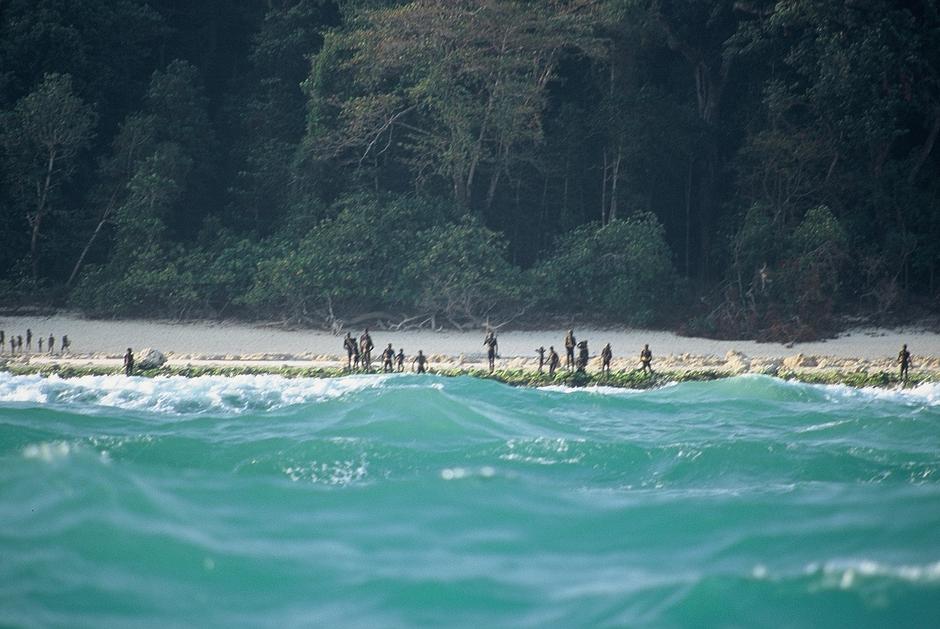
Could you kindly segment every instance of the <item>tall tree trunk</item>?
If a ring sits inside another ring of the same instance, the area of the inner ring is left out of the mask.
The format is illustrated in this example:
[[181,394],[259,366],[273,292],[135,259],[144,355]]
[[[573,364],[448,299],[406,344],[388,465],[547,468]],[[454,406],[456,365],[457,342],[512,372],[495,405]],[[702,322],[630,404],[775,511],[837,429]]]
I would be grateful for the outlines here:
[[488,211],[490,210],[494,201],[500,179],[503,171],[507,169],[509,160],[509,149],[508,145],[501,145],[498,159],[494,170],[490,178],[485,205],[485,210]]
[[708,128],[708,138],[701,157],[702,173],[698,187],[700,236],[700,279],[703,283],[707,276],[707,254],[710,238],[712,216],[719,157],[717,142],[715,135],[722,98],[734,59],[734,55],[712,54],[682,39],[656,3],[653,8],[653,16],[662,27],[669,47],[683,56],[691,67],[695,85],[699,116]]
[[40,231],[42,221],[48,209],[48,196],[51,189],[52,181],[52,176],[57,156],[56,149],[51,149],[49,155],[47,162],[47,168],[42,186],[38,190],[36,210],[34,216],[29,218],[29,223],[31,227],[30,255],[33,279],[37,280],[39,276],[39,259],[38,242]]
[[538,227],[538,235],[537,248],[539,251],[543,248],[544,242],[544,225],[546,210],[546,206],[548,187],[548,177],[543,176],[543,186],[540,203],[540,207]]
[[454,198],[458,208],[464,211],[468,211],[470,206],[469,197],[466,180],[462,174],[457,173],[453,176],[454,188]]
[[826,184],[828,184],[832,176],[839,161],[840,157],[840,153],[836,150],[830,163],[824,182]]
[[690,270],[691,227],[691,208],[694,170],[694,157],[690,154],[689,159],[685,192],[685,275],[689,278]]
[[601,204],[600,209],[601,225],[606,225],[607,199],[608,166],[608,160],[607,149],[605,148],[603,152],[602,188]]
[[908,175],[908,184],[912,185],[915,181],[920,169],[926,161],[933,149],[938,133],[940,133],[940,106],[934,108],[934,117],[932,125],[927,138],[922,146]]
[[714,206],[714,195],[717,176],[717,148],[713,139],[709,139],[709,145],[707,149],[707,154],[703,163],[703,170],[699,188],[700,188],[699,227],[700,227],[699,262],[700,282],[704,285],[707,280],[709,271],[709,255],[712,230],[712,213]]
[[563,189],[561,214],[558,226],[564,228],[567,224],[568,220],[569,206],[570,169],[570,163],[569,158],[566,154],[565,163],[565,167],[563,185]]
[[493,204],[500,179],[502,171],[502,166],[499,164],[492,174],[490,178],[485,205],[485,210],[489,211]]
[[43,214],[37,214],[32,223],[30,246],[30,254],[33,280],[37,280],[39,276],[38,240]]
[[726,77],[724,75],[716,76],[705,62],[699,60],[694,69],[700,119],[712,126],[715,122],[723,91]]
[[95,229],[89,238],[75,264],[66,284],[66,288],[71,288],[83,264],[84,260],[104,225],[107,221],[115,203],[115,197],[112,196]]
[[608,223],[617,219],[618,209],[618,186],[619,170],[622,160],[622,147],[618,147],[617,155],[612,164],[611,189],[611,193],[608,218]]
[[894,139],[891,138],[878,146],[873,157],[871,169],[872,174],[877,178],[882,175],[884,165],[887,161],[894,143]]

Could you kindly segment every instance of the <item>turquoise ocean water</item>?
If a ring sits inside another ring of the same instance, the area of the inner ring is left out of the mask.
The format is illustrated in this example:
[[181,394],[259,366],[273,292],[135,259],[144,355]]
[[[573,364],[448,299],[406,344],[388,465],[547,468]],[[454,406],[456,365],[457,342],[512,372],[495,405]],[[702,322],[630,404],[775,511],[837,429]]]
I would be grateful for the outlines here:
[[801,385],[759,376],[677,385],[651,391],[522,389],[474,379],[408,375],[289,380],[274,376],[183,379],[87,377],[70,380],[0,374],[0,627],[589,627],[940,627],[940,387],[928,384],[906,392]]

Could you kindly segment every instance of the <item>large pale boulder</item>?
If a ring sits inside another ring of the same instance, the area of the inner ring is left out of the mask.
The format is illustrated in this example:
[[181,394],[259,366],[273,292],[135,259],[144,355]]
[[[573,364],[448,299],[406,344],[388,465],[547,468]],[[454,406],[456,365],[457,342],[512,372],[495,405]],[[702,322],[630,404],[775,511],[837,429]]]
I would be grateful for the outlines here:
[[761,362],[756,368],[752,364],[752,371],[760,374],[774,376],[778,375],[778,374],[783,362],[778,359],[772,358]]
[[158,368],[165,364],[167,359],[162,352],[152,348],[146,348],[138,352],[135,358],[135,362],[138,369],[149,369]]
[[806,356],[800,352],[799,354],[785,358],[783,361],[783,366],[788,369],[815,367],[819,364],[815,356]]
[[746,355],[741,352],[735,350],[731,350],[726,353],[725,369],[737,373],[745,373],[750,370],[751,361]]

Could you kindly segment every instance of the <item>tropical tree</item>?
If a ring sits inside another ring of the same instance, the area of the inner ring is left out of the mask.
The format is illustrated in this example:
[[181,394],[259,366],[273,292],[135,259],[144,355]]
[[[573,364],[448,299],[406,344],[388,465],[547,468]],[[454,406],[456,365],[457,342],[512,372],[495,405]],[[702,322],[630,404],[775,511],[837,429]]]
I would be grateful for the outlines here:
[[3,115],[2,140],[6,161],[6,178],[16,204],[24,212],[29,233],[29,254],[33,279],[38,279],[40,274],[40,252],[44,223],[52,212],[66,212],[73,208],[64,208],[59,205],[63,200],[61,192],[75,171],[79,156],[93,138],[96,117],[93,109],[74,93],[71,76],[58,74],[47,74],[37,88],[18,101],[13,111]]
[[[491,207],[498,187],[515,161],[523,159],[522,151],[542,140],[541,115],[545,105],[546,89],[563,49],[570,47],[592,48],[587,23],[571,3],[557,1],[532,3],[509,0],[417,0],[402,6],[365,12],[355,28],[327,42],[307,82],[311,115],[306,145],[323,157],[340,158],[347,163],[368,169],[374,178],[390,160],[407,169],[420,187],[428,183],[442,184],[460,208],[481,212]],[[351,81],[330,81],[331,73],[349,77]]]

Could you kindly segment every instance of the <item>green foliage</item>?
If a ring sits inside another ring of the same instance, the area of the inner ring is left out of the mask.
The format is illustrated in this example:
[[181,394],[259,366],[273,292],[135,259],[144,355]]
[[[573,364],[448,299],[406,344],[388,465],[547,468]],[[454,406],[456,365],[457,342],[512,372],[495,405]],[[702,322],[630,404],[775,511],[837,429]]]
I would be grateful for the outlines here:
[[440,203],[419,198],[383,198],[361,195],[339,201],[333,209],[336,217],[322,221],[297,243],[293,237],[278,236],[270,245],[271,254],[259,263],[255,283],[242,302],[250,307],[300,321],[327,317],[326,311],[336,314],[387,308],[417,309],[430,315],[441,315],[455,321],[474,320],[513,304],[520,293],[519,271],[510,266],[505,258],[506,244],[498,235],[471,219],[451,223],[454,212]]
[[[310,132],[314,137],[305,144],[320,157],[373,162],[371,167],[383,170],[374,160],[381,154],[393,150],[396,161],[422,183],[432,176],[443,189],[451,189],[454,203],[463,209],[480,209],[491,204],[492,194],[478,201],[474,195],[480,170],[491,169],[491,182],[542,138],[541,112],[545,104],[546,88],[562,48],[589,50],[593,44],[588,25],[574,13],[552,3],[480,2],[428,0],[362,12],[347,33],[330,39],[313,66],[313,72],[306,84],[310,99]],[[347,77],[342,88],[328,93],[337,75]],[[331,102],[329,96],[338,92],[341,100]]]
[[940,286],[940,187],[935,176],[940,158],[940,13],[930,3],[789,1],[351,0],[173,2],[169,0],[7,0],[0,11],[0,271],[4,303],[70,303],[90,313],[116,315],[261,317],[321,323],[372,311],[395,320],[426,313],[460,322],[527,310],[529,318],[584,315],[642,325],[666,325],[689,315],[693,332],[790,340],[815,337],[837,328],[840,314],[892,315],[936,311]]
[[74,92],[72,79],[69,75],[47,74],[37,88],[18,101],[13,111],[3,115],[0,128],[0,144],[4,155],[3,166],[6,183],[10,188],[11,207],[25,215],[25,223],[18,226],[30,234],[29,256],[31,260],[33,280],[39,280],[40,239],[44,225],[53,214],[63,214],[60,204],[63,199],[62,187],[69,182],[77,167],[77,159],[93,138],[96,118],[93,108],[87,104]]
[[828,207],[819,206],[809,209],[791,237],[791,258],[786,262],[783,277],[789,296],[786,302],[796,304],[796,314],[804,323],[817,329],[831,319],[839,293],[842,270],[847,259],[847,239],[841,226]]
[[279,234],[270,244],[271,255],[259,263],[256,281],[243,302],[264,312],[276,312],[293,320],[309,320],[334,307],[339,311],[349,312],[358,308],[370,309],[411,304],[409,289],[401,280],[402,269],[421,252],[415,233],[446,221],[451,212],[438,202],[417,198],[386,198],[367,195],[358,195],[337,201],[330,212],[336,215],[318,224],[298,241],[294,234]]
[[[443,377],[469,377],[492,380],[512,386],[529,387],[559,386],[580,387],[602,386],[629,389],[653,389],[673,383],[710,381],[731,377],[727,373],[711,370],[688,370],[659,372],[652,376],[636,371],[623,371],[606,374],[558,371],[553,378],[546,373],[526,370],[498,370],[492,373],[486,370],[454,368],[436,369],[432,366],[430,374]],[[290,378],[331,378],[348,376],[349,372],[343,367],[302,367],[227,365],[221,366],[177,366],[165,365],[159,368],[139,371],[134,375],[144,377],[158,377],[179,376],[188,377],[256,375],[270,374]],[[840,384],[861,388],[892,388],[902,386],[913,387],[923,383],[935,381],[935,376],[921,373],[912,373],[905,385],[894,372],[785,371],[779,377],[809,384]],[[84,376],[121,374],[124,370],[120,366],[78,365],[67,363],[14,363],[4,364],[0,361],[0,368],[15,375],[28,375],[57,376],[61,378],[75,378]]]
[[211,156],[214,142],[213,133],[207,112],[208,100],[204,93],[201,76],[197,68],[188,62],[181,60],[174,60],[163,70],[154,72],[144,100],[144,110],[154,117],[154,124],[161,141],[179,145],[184,152],[198,161],[202,158]]
[[227,233],[215,233],[211,243],[186,249],[179,247],[167,250],[157,244],[150,244],[130,252],[127,259],[114,260],[105,267],[92,267],[86,274],[72,296],[72,304],[95,316],[118,316],[182,318],[220,316],[228,313],[237,297],[246,293],[254,280],[257,261],[261,255],[259,246],[245,239],[239,239]]
[[0,107],[7,105],[6,99],[15,100],[32,90],[44,74],[54,72],[71,75],[75,79],[77,90],[86,101],[95,99],[105,127],[109,127],[134,107],[150,71],[158,41],[166,32],[163,17],[143,0],[90,0],[79,2],[68,0],[8,0],[3,7],[3,17],[0,21]]
[[402,292],[408,291],[417,307],[431,314],[440,314],[452,320],[471,321],[482,318],[519,300],[523,290],[521,273],[509,264],[506,257],[507,245],[500,235],[487,229],[476,220],[468,217],[459,222],[436,226],[418,233],[415,238],[415,246],[398,282]]
[[843,227],[827,206],[816,206],[807,211],[800,222],[789,229],[778,213],[776,222],[767,208],[755,204],[748,210],[734,239],[732,249],[734,257],[724,305],[713,313],[710,323],[713,333],[733,336],[742,332],[768,340],[790,341],[810,339],[821,332],[831,329],[848,259],[849,243]]
[[599,227],[595,224],[586,225],[561,238],[554,247],[554,254],[542,262],[535,271],[540,281],[541,295],[549,307],[596,315],[634,325],[647,325],[673,307],[678,278],[671,259],[671,252],[665,241],[663,227],[653,214],[643,213]]

